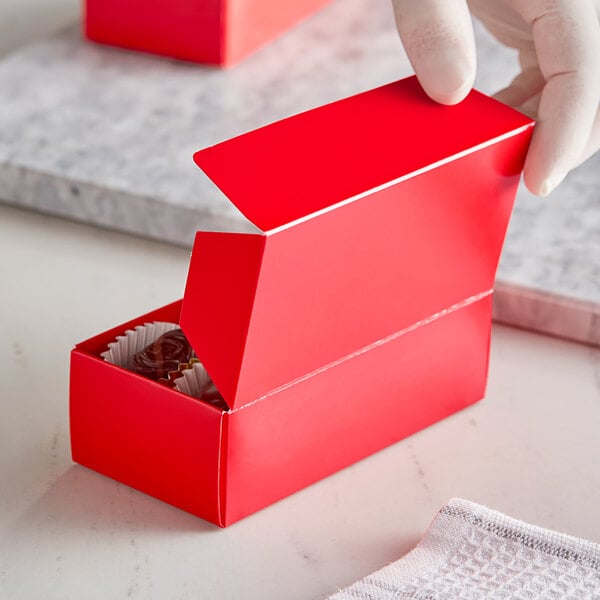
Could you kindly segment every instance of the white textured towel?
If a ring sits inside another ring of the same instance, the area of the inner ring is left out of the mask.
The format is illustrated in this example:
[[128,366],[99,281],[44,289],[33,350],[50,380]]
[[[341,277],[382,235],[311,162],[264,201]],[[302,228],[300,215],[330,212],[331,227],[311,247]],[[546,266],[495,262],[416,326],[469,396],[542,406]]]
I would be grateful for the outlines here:
[[441,509],[418,546],[404,557],[330,597],[329,600],[480,600],[487,599],[584,600],[600,599],[600,545],[530,525],[479,505],[462,499],[452,499]]

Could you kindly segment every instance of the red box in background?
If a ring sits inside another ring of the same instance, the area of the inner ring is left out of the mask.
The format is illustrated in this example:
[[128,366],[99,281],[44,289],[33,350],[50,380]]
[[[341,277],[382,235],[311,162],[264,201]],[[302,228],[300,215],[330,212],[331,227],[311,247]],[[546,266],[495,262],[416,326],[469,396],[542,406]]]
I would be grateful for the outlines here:
[[[527,117],[475,91],[460,106],[439,106],[426,97],[413,77],[284,120],[196,153],[195,160],[262,233],[197,232],[184,299],[80,344],[73,350],[71,377],[71,434],[74,460],[222,526],[227,525],[484,397],[487,374],[493,281],[533,123]],[[102,360],[100,354],[111,340],[140,323],[165,320],[179,323],[231,409],[225,412]]]
[[87,38],[97,42],[164,55],[188,61],[226,66],[234,64],[326,4],[330,0],[85,0],[84,30]]

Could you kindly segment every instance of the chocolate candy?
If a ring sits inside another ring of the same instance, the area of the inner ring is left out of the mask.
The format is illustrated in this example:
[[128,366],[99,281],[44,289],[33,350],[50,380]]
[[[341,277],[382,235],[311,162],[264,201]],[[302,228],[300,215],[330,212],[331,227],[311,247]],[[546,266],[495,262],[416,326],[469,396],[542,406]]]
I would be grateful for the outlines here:
[[188,363],[194,355],[193,350],[181,329],[175,329],[164,334],[157,339],[141,351],[133,355],[130,366],[131,370],[149,378],[154,380],[158,380],[167,377],[170,371],[176,371],[181,363]]
[[228,407],[224,400],[222,396],[212,381],[210,383],[200,394],[200,399],[223,410],[228,410]]

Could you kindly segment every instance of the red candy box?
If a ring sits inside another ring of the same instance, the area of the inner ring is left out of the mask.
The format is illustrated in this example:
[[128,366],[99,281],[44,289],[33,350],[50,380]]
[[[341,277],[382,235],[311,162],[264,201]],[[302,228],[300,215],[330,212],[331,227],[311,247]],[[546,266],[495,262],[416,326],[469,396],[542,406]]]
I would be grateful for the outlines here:
[[330,0],[85,0],[84,17],[84,34],[92,41],[168,56],[188,61],[226,66],[232,65],[326,4]]
[[[228,525],[484,397],[488,366],[493,282],[533,124],[529,118],[474,90],[459,106],[440,106],[427,98],[414,76],[289,118],[197,152],[195,161],[257,229],[257,233],[197,232],[184,298],[77,345],[71,356],[71,436],[73,460],[221,526]],[[225,411],[103,360],[100,355],[118,334],[148,321],[178,322],[229,407]]]

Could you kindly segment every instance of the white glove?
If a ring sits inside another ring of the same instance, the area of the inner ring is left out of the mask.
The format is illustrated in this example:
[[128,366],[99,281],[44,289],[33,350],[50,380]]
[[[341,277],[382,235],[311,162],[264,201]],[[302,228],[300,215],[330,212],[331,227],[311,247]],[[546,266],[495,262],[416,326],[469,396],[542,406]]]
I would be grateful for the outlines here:
[[544,196],[550,193],[572,169],[588,158],[600,148],[600,0],[468,0],[424,0],[392,0],[399,32],[409,58],[421,84],[431,98],[445,104],[454,104],[463,99],[472,87],[476,69],[475,47],[469,8],[503,44],[518,50],[522,71],[507,88],[496,94],[498,99],[532,116],[537,122],[524,170],[525,183],[532,193]]

